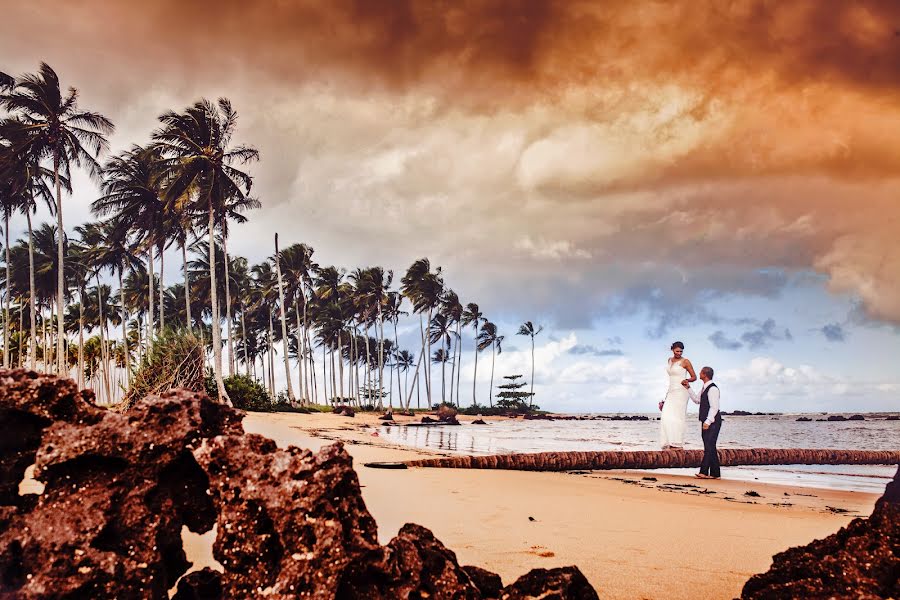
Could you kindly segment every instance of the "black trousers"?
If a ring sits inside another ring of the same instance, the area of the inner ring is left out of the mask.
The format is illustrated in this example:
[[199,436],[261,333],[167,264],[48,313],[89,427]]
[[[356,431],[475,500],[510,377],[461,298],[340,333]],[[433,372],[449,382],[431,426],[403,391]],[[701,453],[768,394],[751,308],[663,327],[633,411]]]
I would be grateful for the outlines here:
[[720,477],[720,465],[717,453],[716,444],[721,428],[722,421],[717,419],[706,429],[702,430],[702,438],[704,445],[704,455],[700,469],[700,473],[714,477]]

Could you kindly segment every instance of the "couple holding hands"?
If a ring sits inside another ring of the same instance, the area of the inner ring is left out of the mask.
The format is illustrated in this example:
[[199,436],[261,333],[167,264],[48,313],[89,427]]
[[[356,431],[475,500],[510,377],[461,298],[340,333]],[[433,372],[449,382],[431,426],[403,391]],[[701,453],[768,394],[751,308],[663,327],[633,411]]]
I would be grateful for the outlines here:
[[697,477],[705,479],[718,479],[720,475],[720,466],[716,449],[716,444],[722,423],[720,409],[720,393],[717,385],[713,382],[714,370],[708,366],[701,368],[699,377],[703,384],[699,396],[689,385],[698,379],[693,366],[683,354],[685,345],[678,340],[671,345],[673,356],[668,359],[667,373],[669,377],[669,384],[665,399],[658,404],[662,412],[660,433],[662,449],[683,450],[688,400],[700,405],[699,418],[702,424],[701,434],[704,446],[704,457]]

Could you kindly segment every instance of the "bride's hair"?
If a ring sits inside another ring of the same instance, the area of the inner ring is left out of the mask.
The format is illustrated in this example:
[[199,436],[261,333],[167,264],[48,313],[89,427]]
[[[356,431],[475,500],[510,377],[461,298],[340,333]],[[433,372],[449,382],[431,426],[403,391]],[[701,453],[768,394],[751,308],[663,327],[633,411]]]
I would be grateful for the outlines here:
[[680,348],[680,349],[684,350],[684,345],[681,341],[677,341],[672,344],[671,349],[672,351],[676,348]]

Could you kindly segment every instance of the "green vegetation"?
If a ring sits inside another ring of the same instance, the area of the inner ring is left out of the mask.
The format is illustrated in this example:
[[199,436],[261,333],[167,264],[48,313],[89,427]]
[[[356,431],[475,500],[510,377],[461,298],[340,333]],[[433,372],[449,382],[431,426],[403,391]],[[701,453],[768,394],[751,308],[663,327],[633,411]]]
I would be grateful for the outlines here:
[[177,388],[199,391],[204,391],[205,349],[199,339],[191,333],[181,330],[166,330],[154,339],[135,374],[130,388],[126,394],[123,403],[125,409],[129,408],[134,402],[150,394],[159,394]]

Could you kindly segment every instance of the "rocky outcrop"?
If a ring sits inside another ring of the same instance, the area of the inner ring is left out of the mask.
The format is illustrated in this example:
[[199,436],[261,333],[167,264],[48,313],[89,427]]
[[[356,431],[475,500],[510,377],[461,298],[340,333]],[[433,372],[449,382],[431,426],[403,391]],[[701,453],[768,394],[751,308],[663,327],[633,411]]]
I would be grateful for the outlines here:
[[[44,429],[35,460],[35,478],[45,484],[43,492],[32,505],[23,506],[10,517],[0,537],[0,589],[12,591],[15,598],[45,598],[51,589],[56,597],[162,597],[188,568],[181,540],[182,526],[200,534],[210,529],[216,517],[207,491],[208,479],[193,457],[192,450],[217,434],[241,432],[239,413],[186,391],[140,400],[129,414],[122,414],[97,408],[61,382],[55,388],[51,377],[40,384],[45,393],[35,396],[36,407],[55,406],[48,396],[58,389],[64,391],[67,420],[51,420]],[[26,382],[32,375],[21,372],[2,377],[16,387]],[[8,408],[10,383],[0,389],[0,403]]]
[[792,548],[774,556],[771,569],[766,573],[754,576],[745,584],[742,593],[743,599],[838,598],[900,598],[900,467],[868,519],[856,519],[835,534],[802,547]]
[[[546,471],[678,468],[695,468],[701,466],[703,450],[640,451],[554,452],[511,454],[480,456],[457,456],[406,461],[406,466],[421,467],[490,469]],[[831,465],[856,464],[875,464],[888,465],[900,463],[900,450],[875,451],[823,449],[763,449],[718,449],[718,455],[722,466],[808,464]]]
[[[375,523],[364,504],[352,460],[339,443],[313,453],[293,447],[280,450],[272,440],[242,432],[241,413],[193,393],[181,391],[140,399],[128,413],[111,412],[93,405],[91,395],[77,392],[72,383],[21,371],[0,371],[0,430],[11,435],[0,440],[0,471],[4,481],[0,501],[0,598],[166,598],[173,589],[177,600],[258,597],[262,596],[364,599],[415,598],[598,598],[576,567],[533,571],[505,589],[497,575],[476,567],[460,567],[455,555],[422,526],[408,524],[384,547],[378,543]],[[201,534],[215,526],[218,532],[212,551],[224,570],[205,569],[190,573],[181,539],[182,527]],[[44,492],[26,497],[18,494],[18,483],[32,461]]]

